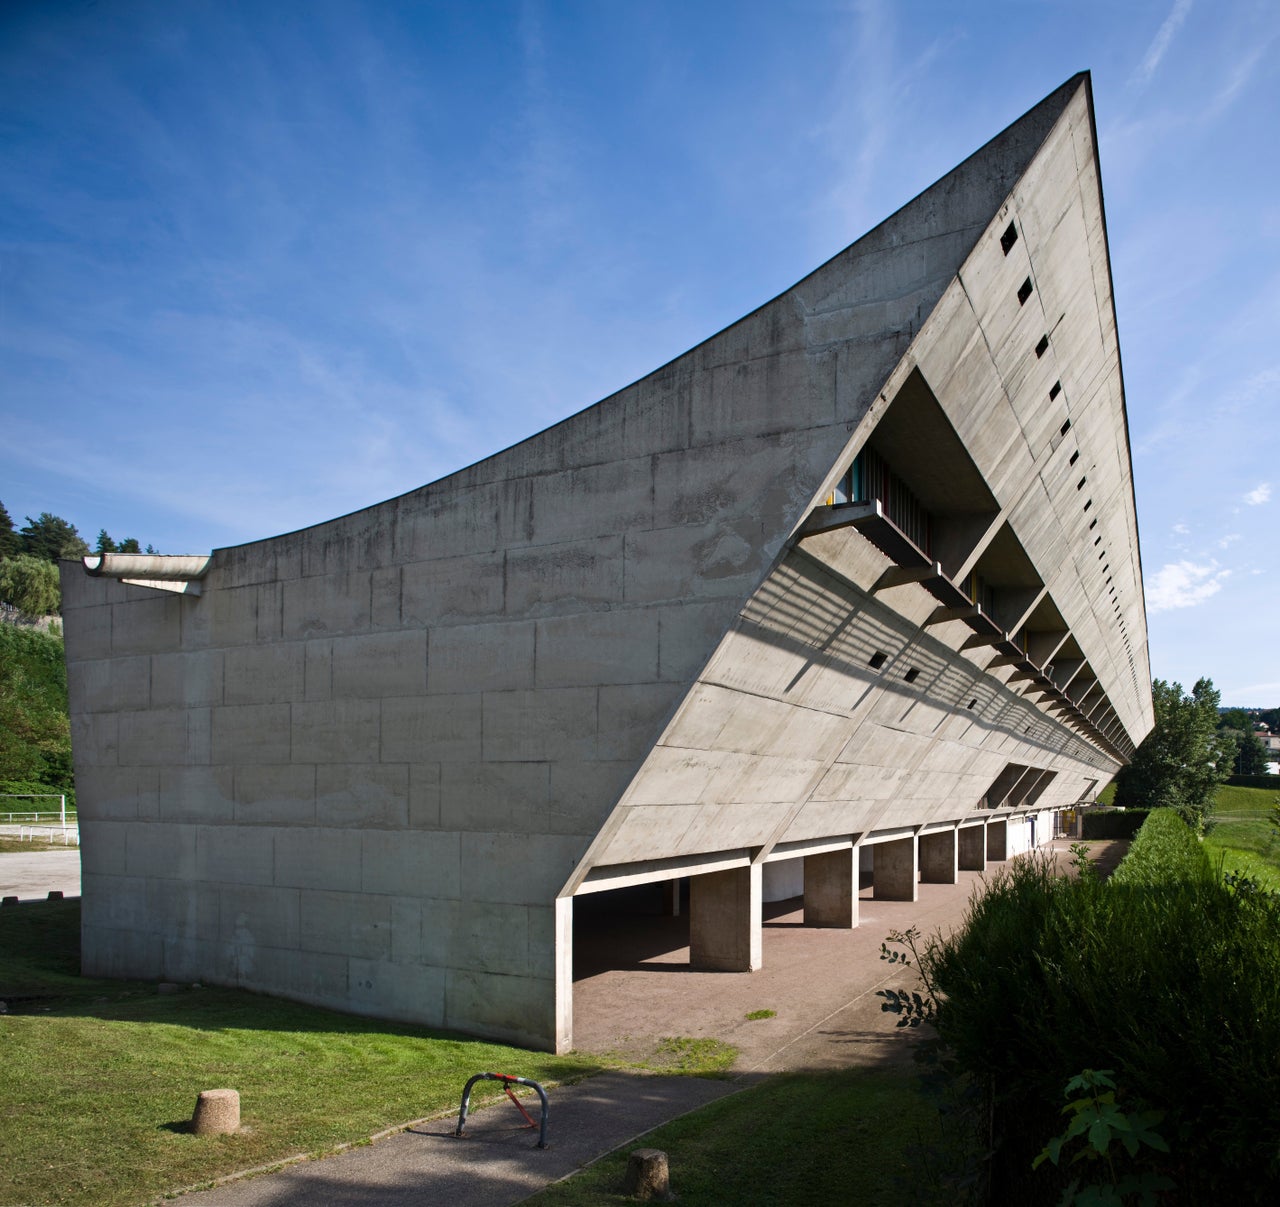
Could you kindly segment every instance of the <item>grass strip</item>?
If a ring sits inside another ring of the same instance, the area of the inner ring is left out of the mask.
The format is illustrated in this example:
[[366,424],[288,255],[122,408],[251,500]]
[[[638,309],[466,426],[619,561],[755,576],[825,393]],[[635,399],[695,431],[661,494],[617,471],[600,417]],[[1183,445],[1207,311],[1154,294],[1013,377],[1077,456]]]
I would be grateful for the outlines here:
[[1204,843],[1213,865],[1226,871],[1249,876],[1267,887],[1280,890],[1280,839],[1274,834],[1269,815],[1280,795],[1271,789],[1224,785],[1218,788],[1213,819],[1214,825]]
[[668,1152],[672,1188],[684,1207],[718,1207],[722,1204],[801,1207],[838,1202],[873,1206],[900,1203],[914,1181],[912,1148],[935,1130],[937,1115],[918,1091],[918,1077],[909,1068],[891,1068],[780,1075],[711,1104],[662,1127],[528,1200],[539,1207],[574,1207],[633,1202],[621,1193],[630,1149],[651,1146]]
[[[180,1187],[202,1184],[235,1172],[359,1142],[390,1126],[456,1109],[464,1081],[478,1071],[505,1071],[548,1083],[571,1081],[618,1062],[575,1054],[559,1057],[421,1028],[346,1015],[237,990],[185,987],[161,995],[153,983],[95,980],[78,976],[79,901],[19,905],[0,910],[0,997],[11,1012],[0,1017],[0,1128],[0,1203],[91,1205],[105,1207],[144,1202]],[[233,1136],[198,1138],[186,1129],[199,1090],[218,1087],[240,1091],[242,1130]],[[645,1063],[645,1067],[693,1074],[721,1071],[737,1054],[725,1045],[671,1037]],[[483,1082],[473,1097],[477,1103],[500,1094],[502,1087]]]

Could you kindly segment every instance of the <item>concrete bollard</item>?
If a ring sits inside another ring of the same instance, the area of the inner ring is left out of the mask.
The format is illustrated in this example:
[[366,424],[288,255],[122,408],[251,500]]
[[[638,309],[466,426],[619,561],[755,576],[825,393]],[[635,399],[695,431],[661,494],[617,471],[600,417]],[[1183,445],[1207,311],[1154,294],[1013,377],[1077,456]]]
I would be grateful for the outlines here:
[[664,1151],[650,1148],[633,1150],[629,1156],[623,1193],[644,1201],[670,1201],[674,1198],[670,1189],[668,1156]]
[[191,1124],[193,1133],[197,1135],[214,1135],[235,1133],[240,1127],[240,1104],[238,1091],[224,1088],[204,1091],[199,1093]]

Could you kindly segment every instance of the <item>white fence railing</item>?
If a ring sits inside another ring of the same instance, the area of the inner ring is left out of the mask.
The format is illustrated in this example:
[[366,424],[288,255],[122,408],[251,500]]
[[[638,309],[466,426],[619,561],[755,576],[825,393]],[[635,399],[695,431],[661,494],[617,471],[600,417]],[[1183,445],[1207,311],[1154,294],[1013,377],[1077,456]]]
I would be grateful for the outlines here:
[[78,827],[74,824],[63,827],[51,826],[20,825],[18,833],[19,841],[44,841],[52,844],[60,841],[64,846],[79,845],[79,836]]
[[38,821],[45,817],[58,818],[60,826],[64,828],[68,825],[66,799],[65,794],[0,794],[0,800],[56,800],[60,802],[58,809],[53,811],[27,810],[0,813],[6,820],[7,824],[29,820]]

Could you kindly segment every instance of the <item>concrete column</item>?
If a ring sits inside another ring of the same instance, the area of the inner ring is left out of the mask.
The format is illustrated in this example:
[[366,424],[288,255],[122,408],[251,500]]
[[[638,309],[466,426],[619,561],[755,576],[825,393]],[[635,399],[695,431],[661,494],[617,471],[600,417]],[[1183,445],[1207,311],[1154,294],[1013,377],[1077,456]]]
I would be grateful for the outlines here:
[[955,829],[921,834],[919,841],[920,880],[927,883],[954,884],[958,879],[957,833]]
[[828,928],[850,929],[858,926],[858,875],[857,848],[806,856],[803,860],[803,878],[804,922],[806,926]]
[[569,1053],[573,1046],[573,897],[565,897],[556,899],[555,906],[555,1026],[554,1049],[557,1054]]
[[878,899],[916,901],[918,897],[918,860],[916,835],[876,844],[874,848],[874,897]]
[[690,877],[690,967],[720,971],[754,971],[762,966],[762,865],[754,865]]
[[681,914],[681,879],[666,880],[661,884],[662,898],[662,916],[677,917]]
[[984,871],[986,864],[986,825],[983,823],[960,828],[958,835],[958,867],[963,870]]
[[988,861],[1005,861],[1008,857],[1008,823],[1006,818],[988,822],[986,828],[986,856]]

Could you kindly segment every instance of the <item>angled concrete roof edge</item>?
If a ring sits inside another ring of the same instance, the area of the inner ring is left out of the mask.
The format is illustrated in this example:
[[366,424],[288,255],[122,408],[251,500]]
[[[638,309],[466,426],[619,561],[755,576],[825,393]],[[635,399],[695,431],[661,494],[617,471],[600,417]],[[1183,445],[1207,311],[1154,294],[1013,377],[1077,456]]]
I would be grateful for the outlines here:
[[[990,158],[1019,132],[1031,135],[1003,178],[1008,182],[991,208],[992,217],[1041,147],[1062,112],[1081,86],[1090,89],[1090,74],[1083,70],[1070,78],[955,166],[865,233],[813,269],[794,284],[716,332],[632,382],[563,419],[456,471],[398,495],[300,528],[238,544],[214,548],[213,557],[225,551],[243,549],[300,534],[376,510],[412,496],[425,489],[442,486],[548,436],[564,426],[613,401],[646,380],[657,376],[785,299],[838,264],[842,259],[871,250],[876,237],[903,223],[931,197],[942,196],[948,188],[986,158]],[[975,227],[975,240],[990,221],[990,216]],[[1088,109],[1093,121],[1092,94],[1090,90]]]

